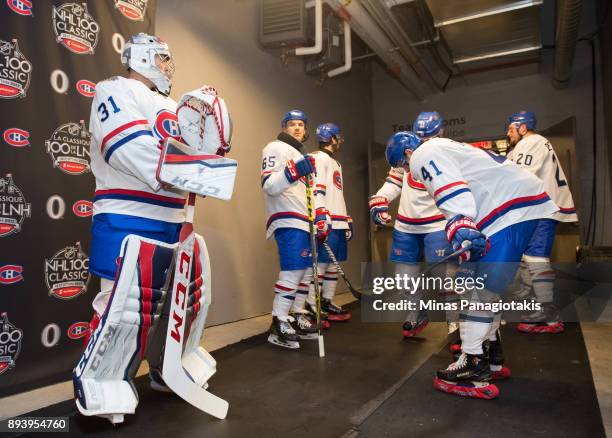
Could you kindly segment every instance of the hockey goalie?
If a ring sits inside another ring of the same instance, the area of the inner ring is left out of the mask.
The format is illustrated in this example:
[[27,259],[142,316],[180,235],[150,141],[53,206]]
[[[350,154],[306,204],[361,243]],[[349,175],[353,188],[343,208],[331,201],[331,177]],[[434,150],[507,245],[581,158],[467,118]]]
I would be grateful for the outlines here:
[[185,94],[177,106],[168,96],[173,69],[169,48],[164,42],[150,35],[140,34],[130,40],[122,54],[122,62],[128,69],[128,77],[115,77],[97,84],[90,123],[92,171],[97,179],[92,230],[91,271],[101,277],[101,291],[92,302],[95,311],[84,352],[72,374],[77,408],[84,415],[105,417],[114,424],[123,422],[125,414],[134,414],[139,398],[132,380],[144,358],[148,361],[152,388],[175,393],[201,410],[218,418],[225,418],[229,406],[227,402],[207,391],[207,381],[216,371],[216,361],[200,345],[211,297],[211,278],[209,256],[204,239],[193,231],[192,225],[196,195],[230,199],[237,167],[236,161],[223,157],[231,148],[232,125],[225,102],[212,87],[204,87]]

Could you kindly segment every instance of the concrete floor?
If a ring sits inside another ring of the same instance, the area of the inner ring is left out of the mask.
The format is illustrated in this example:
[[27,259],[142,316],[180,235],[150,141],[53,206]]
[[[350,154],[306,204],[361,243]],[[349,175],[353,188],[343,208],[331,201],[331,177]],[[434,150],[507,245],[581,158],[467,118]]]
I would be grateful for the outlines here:
[[[604,323],[582,323],[581,326],[586,346],[602,418],[607,436],[612,436],[612,366],[612,351],[609,347],[612,343],[612,322]],[[9,418],[20,415],[73,398],[72,382],[68,381],[59,384],[0,399],[0,419]],[[244,320],[207,329],[203,344],[204,348],[211,352],[253,336],[267,331],[271,320],[270,314]],[[344,304],[353,301],[353,297],[349,294],[338,295],[338,302]],[[149,372],[145,362],[139,371],[138,376]]]

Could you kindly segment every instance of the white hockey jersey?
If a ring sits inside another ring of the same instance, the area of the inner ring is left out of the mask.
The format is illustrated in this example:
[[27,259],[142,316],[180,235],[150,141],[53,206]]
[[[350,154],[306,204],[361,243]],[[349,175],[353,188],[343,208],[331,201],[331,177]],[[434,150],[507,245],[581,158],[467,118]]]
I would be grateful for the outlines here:
[[162,190],[156,178],[156,173],[160,152],[160,141],[167,137],[180,135],[175,112],[177,102],[147,88],[145,84],[137,80],[120,77],[114,77],[97,84],[91,112],[89,128],[92,134],[90,149],[92,171],[96,179],[96,189],[92,214],[109,213],[128,215],[176,223],[184,221],[185,195],[178,192]]
[[284,170],[289,160],[296,162],[303,158],[302,153],[294,147],[280,140],[275,140],[266,145],[262,153],[263,158],[261,176],[261,181],[267,213],[266,238],[270,239],[277,228],[296,228],[309,232],[306,198],[306,180],[303,176],[298,181],[291,183],[287,180]]
[[507,157],[518,165],[534,174],[543,181],[545,190],[560,209],[552,218],[561,222],[576,222],[578,219],[572,196],[564,173],[557,156],[550,142],[544,137],[538,134],[532,134],[520,140],[514,148],[508,153]]
[[315,159],[316,167],[315,192],[317,199],[317,204],[325,207],[330,213],[333,229],[349,229],[347,210],[343,193],[343,178],[341,165],[327,153],[323,151],[317,151],[311,154]]
[[410,160],[410,169],[416,180],[423,182],[427,190],[434,198],[437,206],[448,220],[459,214],[472,218],[482,232],[489,236],[513,224],[535,219],[552,218],[558,208],[545,191],[543,182],[532,174],[522,169],[506,158],[469,145],[444,138],[434,138],[423,143],[413,154]]
[[401,192],[399,207],[395,222],[394,228],[401,232],[419,234],[429,233],[442,230],[444,229],[446,222],[445,217],[436,206],[434,201],[422,183],[415,181],[410,172],[405,172],[403,168],[391,168],[385,182],[375,195],[387,198],[391,203]]

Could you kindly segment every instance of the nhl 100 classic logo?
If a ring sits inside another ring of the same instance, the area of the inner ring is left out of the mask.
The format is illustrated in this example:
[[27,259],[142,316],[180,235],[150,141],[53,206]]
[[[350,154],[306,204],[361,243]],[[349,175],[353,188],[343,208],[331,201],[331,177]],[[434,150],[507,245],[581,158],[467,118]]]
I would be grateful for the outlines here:
[[26,92],[29,87],[32,69],[32,65],[19,50],[17,39],[10,41],[0,40],[0,97],[5,99],[22,98],[26,96]]
[[89,14],[85,3],[80,4],[76,3],[67,3],[53,8],[52,14],[53,20],[53,26],[56,36],[56,41],[74,53],[79,54],[94,54],[94,50],[97,44],[100,27],[93,17]]
[[50,296],[65,300],[74,298],[85,292],[89,279],[89,258],[81,249],[80,242],[76,242],[75,246],[67,246],[56,253],[49,259],[45,259],[45,280]]
[[23,331],[15,326],[8,319],[8,314],[5,312],[0,315],[0,375],[15,367],[15,362],[19,354],[21,347],[21,343],[23,336]]
[[0,178],[0,237],[4,237],[19,233],[24,219],[31,216],[31,204],[27,202],[21,190],[15,185],[11,174],[7,174],[5,178]]
[[53,166],[70,175],[79,175],[84,173],[90,171],[90,158],[89,147],[91,135],[86,128],[83,119],[79,124],[71,122],[59,126],[45,143],[46,145],[46,152],[51,155]]
[[148,0],[115,0],[115,8],[119,10],[122,15],[129,19],[133,21],[143,21],[147,6]]

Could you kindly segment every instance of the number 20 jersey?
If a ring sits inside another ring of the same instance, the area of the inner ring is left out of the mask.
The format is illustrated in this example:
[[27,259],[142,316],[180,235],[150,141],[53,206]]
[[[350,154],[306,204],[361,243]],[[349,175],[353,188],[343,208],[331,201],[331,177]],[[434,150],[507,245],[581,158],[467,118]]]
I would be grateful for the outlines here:
[[90,149],[92,171],[96,179],[96,188],[93,211],[94,216],[103,213],[128,215],[175,223],[184,222],[185,195],[178,192],[162,190],[156,178],[156,173],[160,152],[160,142],[167,137],[179,137],[175,101],[147,88],[145,84],[137,80],[120,77],[114,77],[96,84],[96,93],[93,100],[89,127],[92,134]]

